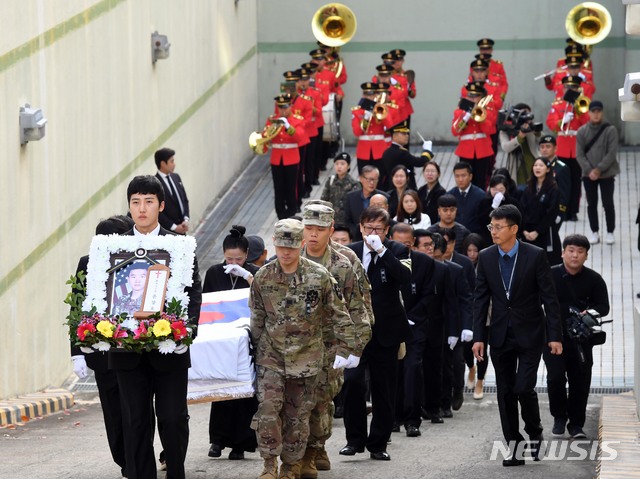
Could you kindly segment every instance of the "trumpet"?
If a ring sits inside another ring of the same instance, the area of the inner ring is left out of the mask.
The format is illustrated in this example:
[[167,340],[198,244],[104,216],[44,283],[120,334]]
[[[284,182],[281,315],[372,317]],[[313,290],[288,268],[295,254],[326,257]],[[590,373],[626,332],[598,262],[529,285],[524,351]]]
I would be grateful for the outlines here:
[[271,142],[281,131],[284,126],[281,122],[277,121],[263,128],[262,133],[257,131],[251,133],[249,139],[249,146],[257,155],[263,155],[267,152]]
[[588,112],[591,101],[588,97],[583,94],[580,94],[580,95],[576,100],[574,103],[574,110],[580,114],[584,114]]
[[493,98],[492,93],[482,98],[478,103],[471,111],[472,118],[475,122],[480,123],[486,120],[487,114],[487,105],[491,102]]

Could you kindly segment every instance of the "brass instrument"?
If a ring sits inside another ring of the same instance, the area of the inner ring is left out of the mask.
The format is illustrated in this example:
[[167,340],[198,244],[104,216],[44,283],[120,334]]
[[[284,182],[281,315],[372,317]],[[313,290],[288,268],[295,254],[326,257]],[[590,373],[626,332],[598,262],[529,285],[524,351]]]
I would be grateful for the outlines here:
[[487,115],[487,111],[486,106],[491,102],[493,98],[492,93],[482,98],[478,103],[471,111],[471,117],[475,122],[480,123],[486,120]]
[[584,114],[588,112],[591,101],[588,97],[583,94],[579,94],[581,95],[578,97],[574,103],[574,111],[575,111],[579,114]]
[[249,139],[249,146],[257,155],[263,155],[267,152],[271,142],[281,131],[284,126],[281,122],[274,122],[264,128],[262,133],[256,131],[251,133]]
[[608,10],[603,6],[594,2],[584,2],[577,5],[570,10],[566,18],[565,27],[568,34],[573,40],[580,44],[587,46],[597,44],[606,38],[610,32],[612,25],[612,19]]
[[387,117],[388,113],[388,109],[385,104],[387,99],[386,93],[382,93],[378,98],[376,98],[377,102],[374,107],[372,112],[378,121],[383,121]]
[[343,45],[350,41],[356,32],[357,26],[356,18],[352,10],[346,6],[338,3],[330,3],[319,8],[314,15],[311,22],[312,31],[316,39],[323,44],[330,47],[338,47]]

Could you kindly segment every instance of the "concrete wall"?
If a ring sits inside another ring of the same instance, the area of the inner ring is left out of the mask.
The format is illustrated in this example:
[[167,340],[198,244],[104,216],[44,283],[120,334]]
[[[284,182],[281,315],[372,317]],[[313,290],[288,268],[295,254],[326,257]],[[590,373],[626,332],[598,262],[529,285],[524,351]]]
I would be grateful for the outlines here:
[[634,392],[636,403],[636,411],[638,419],[640,419],[640,367],[637,366],[640,365],[640,310],[637,305],[634,309],[634,362],[635,366],[634,373]]
[[[185,3],[168,0],[68,0],[60,3],[41,0],[4,0],[2,5],[3,27],[0,31],[0,97],[3,119],[0,123],[0,153],[2,160],[0,215],[4,223],[0,229],[0,304],[4,332],[0,337],[0,399],[62,383],[70,372],[69,347],[63,324],[67,309],[62,301],[67,293],[66,279],[75,271],[78,258],[87,252],[96,223],[102,218],[127,211],[126,186],[133,175],[154,173],[153,152],[163,145],[177,150],[176,163],[190,196],[192,224],[196,227],[206,206],[220,193],[220,189],[252,155],[246,144],[249,130],[257,120],[256,1],[194,0]],[[19,146],[18,110],[25,102],[42,109],[48,121],[45,139]],[[169,36],[171,56],[152,65],[150,34],[156,30]]]
[[[406,0],[396,6],[382,1],[353,0],[345,3],[355,12],[359,28],[353,40],[342,48],[349,76],[345,90],[346,94],[342,131],[348,142],[353,142],[348,109],[357,103],[360,97],[359,84],[369,80],[380,62],[380,54],[392,48],[404,48],[408,53],[404,67],[416,70],[418,96],[413,103],[416,111],[411,126],[428,138],[452,142],[450,123],[460,90],[468,73],[468,66],[477,52],[476,40],[488,36],[496,41],[494,57],[504,62],[510,85],[507,103],[525,102],[531,105],[538,120],[544,121],[553,98],[541,80],[534,82],[533,77],[555,66],[556,60],[564,54],[565,18],[570,9],[578,3],[574,0],[541,0],[534,2],[515,2],[508,0],[492,0],[481,5],[463,0],[428,2],[420,0]],[[272,98],[277,92],[284,71],[295,68],[308,59],[307,52],[316,47],[310,24],[313,13],[327,1],[321,0],[299,2],[284,0],[272,0],[259,3],[260,91],[260,121],[273,110]],[[594,49],[596,96],[605,103],[605,115],[620,127],[617,91],[622,85],[625,73],[640,70],[639,41],[624,38],[624,9],[621,1],[608,0],[600,2],[607,7],[613,18],[613,27],[609,37]],[[622,126],[621,137],[631,144],[640,144],[640,133],[636,127]]]

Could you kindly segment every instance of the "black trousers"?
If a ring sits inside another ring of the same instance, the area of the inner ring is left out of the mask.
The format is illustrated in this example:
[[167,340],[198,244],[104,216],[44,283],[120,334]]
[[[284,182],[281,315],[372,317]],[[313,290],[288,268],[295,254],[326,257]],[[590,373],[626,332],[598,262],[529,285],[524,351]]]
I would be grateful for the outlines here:
[[288,166],[280,165],[271,165],[271,169],[274,186],[275,208],[278,219],[284,219],[295,215],[297,210],[297,184],[298,164]]
[[580,166],[576,159],[577,158],[563,158],[559,157],[559,159],[569,167],[570,179],[571,184],[568,205],[567,204],[566,218],[570,218],[578,214],[581,195],[581,185],[582,171]]
[[[381,346],[374,336],[366,346],[363,352],[360,363],[357,368],[345,370],[345,375],[343,388],[344,406],[344,420],[347,444],[359,448],[366,447],[371,452],[378,452],[386,450],[388,440],[391,434],[393,424],[397,373],[397,361],[398,345],[387,347]],[[365,371],[368,367],[370,374],[371,399],[373,407],[371,424],[369,434],[367,432],[366,391]]]
[[158,371],[143,357],[142,362],[135,368],[128,370],[117,370],[116,374],[121,396],[127,478],[132,479],[144,479],[155,478],[157,473],[153,445],[153,424],[149,419],[153,412],[153,401],[155,398],[155,412],[167,467],[167,479],[185,479],[184,463],[188,446],[189,434],[187,400],[187,382],[188,372],[187,368],[168,371]]
[[316,168],[318,164],[317,156],[319,147],[321,142],[321,137],[317,135],[311,138],[310,137],[311,143],[307,145],[306,160],[304,168],[304,188],[303,192],[309,193],[312,189],[314,180],[318,180],[319,166],[316,173]]
[[120,466],[123,476],[126,476],[126,463],[124,441],[124,436],[122,422],[122,412],[120,402],[120,392],[115,371],[105,371],[107,372],[94,371],[95,378],[99,394],[108,442],[109,446],[114,462]]
[[452,351],[446,341],[443,343],[443,374],[441,404],[441,409],[450,409],[454,392],[459,392],[463,390],[465,383],[464,377],[465,369],[465,364],[463,354],[463,345],[459,340]]
[[[582,352],[575,341],[567,340],[563,342],[563,353],[559,355],[551,355],[548,346],[543,349],[543,356],[547,369],[547,384],[551,415],[556,419],[569,419],[568,427],[584,427],[587,405],[591,382],[593,361],[592,350],[593,346],[586,344],[580,344]],[[566,387],[567,380],[569,384],[568,395]]]
[[491,172],[493,155],[488,157],[478,158],[466,158],[460,157],[460,161],[468,162],[471,165],[473,174],[472,183],[480,188],[484,191],[487,189],[488,181]]
[[509,329],[504,343],[500,348],[491,346],[491,358],[495,369],[497,390],[497,396],[501,423],[504,437],[507,442],[514,441],[518,442],[525,440],[519,430],[519,423],[518,404],[520,404],[521,414],[525,424],[524,431],[532,438],[541,434],[543,429],[541,424],[538,400],[535,390],[537,378],[537,371],[542,353],[542,346],[529,349],[520,348],[513,333]]
[[255,431],[250,427],[252,419],[257,410],[258,404],[256,396],[249,398],[245,398],[226,401],[212,402],[211,406],[209,426],[209,440],[211,444],[216,444],[223,448],[228,447],[232,450],[254,452],[257,447],[257,440]]
[[297,173],[297,186],[296,184],[297,204],[299,208],[302,203],[302,197],[305,191],[305,179],[304,177],[306,169],[306,164],[308,160],[309,150],[310,144],[298,147],[300,158],[300,162],[298,166]]
[[422,421],[421,416],[422,393],[424,385],[424,376],[423,372],[424,364],[424,356],[425,346],[427,342],[426,333],[427,324],[412,326],[413,338],[406,342],[406,354],[400,369],[402,376],[400,381],[402,388],[398,392],[396,399],[397,403],[396,412],[397,410],[396,422],[402,422],[406,427],[410,425],[419,427]]
[[424,399],[423,403],[426,411],[432,414],[439,414],[443,385],[443,369],[444,351],[443,344],[444,326],[441,320],[437,320],[429,319],[427,335],[423,352],[423,389]]
[[614,197],[615,178],[603,178],[593,181],[587,177],[583,177],[583,182],[585,190],[587,202],[587,210],[589,222],[592,231],[599,232],[598,205],[598,186],[600,189],[605,214],[607,233],[613,233],[615,229],[615,216]]

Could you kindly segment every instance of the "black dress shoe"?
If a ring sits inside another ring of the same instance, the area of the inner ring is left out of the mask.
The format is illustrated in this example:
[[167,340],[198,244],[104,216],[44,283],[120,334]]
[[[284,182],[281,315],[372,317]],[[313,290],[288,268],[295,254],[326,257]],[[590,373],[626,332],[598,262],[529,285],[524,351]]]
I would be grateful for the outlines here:
[[431,417],[431,423],[436,424],[440,424],[444,423],[444,421],[442,417],[438,414],[432,414]]
[[523,459],[517,459],[514,457],[510,457],[512,458],[504,459],[501,464],[505,467],[520,466],[525,465],[525,460]]
[[542,443],[544,440],[542,433],[536,436],[530,437],[530,441],[529,448],[531,453],[531,457],[536,461],[540,460],[539,456]]
[[344,413],[344,409],[343,406],[336,406],[335,409],[334,415],[333,417],[337,419],[343,418]]
[[392,432],[400,432],[400,424],[396,422],[394,422],[392,428]]
[[456,411],[458,411],[461,407],[464,401],[463,390],[461,389],[459,390],[454,390],[453,394],[452,403],[452,409]]
[[409,425],[405,427],[406,429],[406,436],[409,437],[417,437],[421,436],[421,432],[417,426],[413,425]]
[[354,446],[348,445],[344,446],[339,452],[340,455],[352,456],[356,454],[356,453],[360,453],[364,452],[364,447],[358,448]]
[[381,451],[377,452],[371,452],[370,455],[371,459],[385,461],[390,461],[390,455],[385,451]]
[[242,461],[244,458],[244,451],[232,449],[230,453],[229,454],[229,460],[232,461]]
[[[421,407],[421,417],[426,420],[431,418],[431,414],[427,412],[425,408],[423,407]],[[640,298],[640,293],[638,293],[638,294]]]
[[215,444],[211,444],[208,454],[209,457],[217,458],[221,456],[221,446],[217,444],[213,443]]
[[440,415],[444,418],[452,418],[453,416],[451,408],[445,408],[447,409],[442,409],[442,414]]

